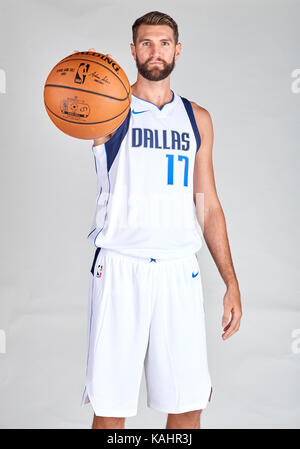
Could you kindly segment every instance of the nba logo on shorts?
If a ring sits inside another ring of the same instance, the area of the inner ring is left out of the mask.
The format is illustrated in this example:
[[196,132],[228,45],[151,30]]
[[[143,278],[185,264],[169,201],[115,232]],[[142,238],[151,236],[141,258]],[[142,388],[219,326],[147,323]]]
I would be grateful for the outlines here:
[[96,271],[96,276],[100,278],[102,274],[103,267],[102,265],[98,265],[97,272]]

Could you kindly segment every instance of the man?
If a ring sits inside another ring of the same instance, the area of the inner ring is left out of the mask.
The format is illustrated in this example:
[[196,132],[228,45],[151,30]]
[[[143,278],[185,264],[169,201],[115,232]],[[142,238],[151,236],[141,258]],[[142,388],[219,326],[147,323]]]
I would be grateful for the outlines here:
[[92,266],[89,297],[88,352],[86,382],[81,405],[91,401],[94,411],[93,428],[124,428],[125,417],[136,415],[140,383],[144,365],[147,384],[147,405],[153,409],[168,413],[166,428],[200,428],[200,413],[211,399],[212,387],[207,361],[202,283],[196,253],[202,246],[202,237],[196,226],[196,209],[203,204],[203,235],[226,286],[222,323],[224,330],[222,337],[225,341],[238,330],[242,313],[239,288],[231,257],[224,216],[216,191],[212,162],[213,128],[209,112],[195,103],[183,98],[170,89],[170,75],[181,52],[181,45],[178,41],[178,29],[174,19],[155,10],[136,20],[133,26],[133,43],[130,48],[138,69],[137,80],[132,86],[131,108],[124,122],[113,134],[95,140],[93,146],[99,193],[94,221],[89,237],[97,248]]

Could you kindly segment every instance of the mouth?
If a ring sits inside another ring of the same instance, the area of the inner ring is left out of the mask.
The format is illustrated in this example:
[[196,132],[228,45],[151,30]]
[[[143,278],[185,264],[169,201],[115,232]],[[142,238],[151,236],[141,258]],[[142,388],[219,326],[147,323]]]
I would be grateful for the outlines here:
[[162,62],[158,61],[156,61],[148,63],[151,65],[156,65],[160,64],[161,66]]

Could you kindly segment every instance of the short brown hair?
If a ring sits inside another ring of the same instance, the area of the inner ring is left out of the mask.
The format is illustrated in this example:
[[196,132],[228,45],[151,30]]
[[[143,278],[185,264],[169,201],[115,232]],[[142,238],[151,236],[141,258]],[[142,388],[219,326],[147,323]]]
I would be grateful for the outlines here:
[[138,28],[141,24],[154,25],[167,25],[171,27],[173,31],[174,35],[175,44],[177,44],[179,36],[177,23],[168,15],[157,11],[153,11],[146,14],[135,20],[134,24],[132,26],[133,43],[136,44]]

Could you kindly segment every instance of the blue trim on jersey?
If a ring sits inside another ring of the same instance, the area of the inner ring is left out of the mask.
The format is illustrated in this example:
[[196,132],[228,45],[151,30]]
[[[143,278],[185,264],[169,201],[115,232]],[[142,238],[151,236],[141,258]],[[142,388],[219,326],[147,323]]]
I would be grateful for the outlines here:
[[201,143],[201,137],[198,128],[195,118],[192,106],[190,102],[190,101],[183,97],[181,97],[187,113],[189,117],[194,133],[196,140],[197,149],[196,152],[199,150]]
[[97,229],[95,228],[88,234],[87,238],[89,238],[89,236]]
[[99,253],[101,249],[101,247],[97,247],[97,249],[96,249],[92,265],[91,270],[90,270],[93,275],[94,275],[94,269],[97,258]]
[[96,203],[98,203],[100,197],[102,192],[102,187],[101,185],[100,191],[97,198]]
[[[107,169],[107,175],[109,184],[109,188],[108,195],[105,207],[106,208],[104,220],[103,226],[96,235],[94,239],[94,244],[97,248],[96,241],[97,237],[103,229],[106,220],[107,214],[107,207],[110,196],[110,183],[109,172]],[[104,144],[106,153],[107,155],[107,152],[106,143]],[[101,186],[101,190],[102,192],[102,188]]]
[[[98,203],[102,190],[102,185],[101,188],[97,198],[96,203]],[[88,239],[92,233],[97,229],[95,228],[88,234],[87,239]]]
[[94,154],[94,160],[96,173],[98,173],[97,170],[96,158]]
[[175,98],[175,94],[174,94],[173,90],[171,90],[173,94],[173,97],[171,101],[167,103],[164,104],[161,109],[155,104],[147,100],[141,99],[143,98],[138,97],[133,94],[132,95],[140,100],[141,100],[145,102],[149,103],[153,105],[160,111],[167,105],[173,102]]
[[127,133],[129,126],[130,119],[131,115],[131,108],[130,108],[125,120],[123,122],[116,131],[110,139],[104,144],[105,146],[107,161],[107,171],[109,171],[112,164],[120,148],[122,142],[124,138]]
[[[110,139],[106,142],[104,144],[106,156],[107,168],[107,176],[109,184],[109,188],[107,200],[105,205],[106,209],[104,221],[103,226],[96,235],[94,239],[94,244],[97,248],[96,239],[103,229],[107,216],[107,207],[110,196],[110,192],[111,188],[110,183],[109,171],[120,148],[122,142],[128,131],[131,114],[131,107],[125,119]],[[100,192],[99,196],[102,193]],[[101,190],[102,192],[102,187]]]

